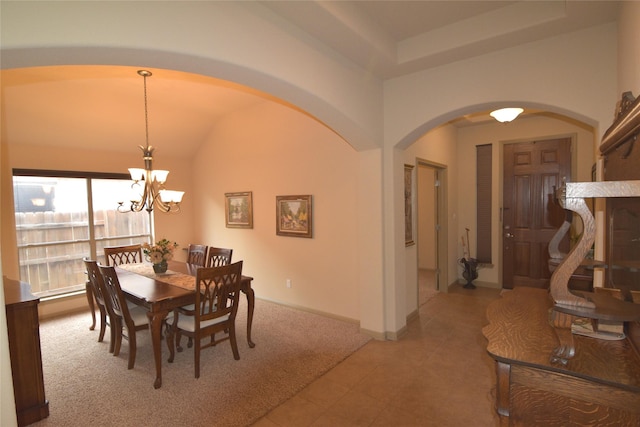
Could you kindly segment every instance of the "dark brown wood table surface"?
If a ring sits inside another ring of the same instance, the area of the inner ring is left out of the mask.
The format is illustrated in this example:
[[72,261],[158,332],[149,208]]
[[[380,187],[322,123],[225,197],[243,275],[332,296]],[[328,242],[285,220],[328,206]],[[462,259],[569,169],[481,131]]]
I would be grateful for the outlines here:
[[[156,371],[156,377],[153,388],[160,388],[162,384],[162,358],[161,354],[162,326],[168,313],[179,307],[195,303],[195,290],[172,285],[162,280],[162,275],[151,278],[124,269],[119,265],[116,269],[121,286],[126,298],[148,309],[149,324],[152,341]],[[251,341],[251,332],[255,300],[255,294],[251,286],[253,277],[242,276],[241,290],[246,296],[248,304],[247,331],[247,340],[249,347],[253,348],[256,344]],[[175,261],[169,261],[169,270],[190,275],[195,277],[197,266]]]

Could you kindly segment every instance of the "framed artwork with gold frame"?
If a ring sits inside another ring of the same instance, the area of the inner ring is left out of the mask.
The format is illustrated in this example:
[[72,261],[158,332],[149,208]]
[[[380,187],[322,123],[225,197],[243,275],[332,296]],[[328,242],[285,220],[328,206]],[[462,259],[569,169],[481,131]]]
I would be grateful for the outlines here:
[[225,193],[225,219],[227,228],[253,228],[253,217],[252,192],[236,192],[234,193]]
[[313,234],[312,231],[312,195],[293,195],[291,196],[276,196],[276,234],[282,236],[300,237],[311,238]]

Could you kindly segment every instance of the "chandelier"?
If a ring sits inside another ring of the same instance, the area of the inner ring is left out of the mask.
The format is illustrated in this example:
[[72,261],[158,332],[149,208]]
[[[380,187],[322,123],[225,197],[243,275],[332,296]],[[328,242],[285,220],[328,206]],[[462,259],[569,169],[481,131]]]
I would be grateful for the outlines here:
[[143,150],[144,169],[138,168],[128,168],[133,181],[132,188],[136,194],[130,201],[130,206],[125,206],[125,202],[119,202],[118,212],[139,212],[145,209],[150,213],[156,208],[162,212],[167,212],[176,213],[180,211],[180,205],[184,192],[180,191],[166,190],[164,187],[169,171],[163,170],[153,170],[152,164],[154,147],[149,145],[148,119],[147,94],[147,88],[146,79],[153,74],[149,71],[145,70],[140,70],[136,72],[144,78],[144,98],[146,147],[138,146]]

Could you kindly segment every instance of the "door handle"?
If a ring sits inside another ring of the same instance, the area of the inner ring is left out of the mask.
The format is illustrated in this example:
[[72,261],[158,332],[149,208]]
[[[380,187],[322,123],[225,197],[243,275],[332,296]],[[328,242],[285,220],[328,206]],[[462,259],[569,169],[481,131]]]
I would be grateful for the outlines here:
[[515,237],[514,234],[513,234],[509,232],[507,232],[506,234],[505,232],[505,237],[507,238],[511,238]]

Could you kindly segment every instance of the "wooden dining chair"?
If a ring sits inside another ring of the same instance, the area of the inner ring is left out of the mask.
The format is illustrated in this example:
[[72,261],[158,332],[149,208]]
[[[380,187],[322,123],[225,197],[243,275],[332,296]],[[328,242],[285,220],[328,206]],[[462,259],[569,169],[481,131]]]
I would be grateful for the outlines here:
[[[209,247],[206,259],[206,267],[210,268],[231,264],[232,254],[233,250],[225,248]],[[189,313],[193,311],[193,304],[186,306],[179,309],[182,313]],[[189,337],[187,347],[190,348],[192,347],[193,341],[191,337]],[[177,346],[180,347],[180,336],[178,336],[177,341]],[[213,336],[212,340],[216,339]]]
[[[230,264],[231,262],[233,249],[210,247],[209,246],[206,261],[206,267],[211,268]],[[193,311],[193,304],[180,308],[179,310],[184,313],[189,313]],[[193,341],[191,337],[189,337],[187,347],[190,348],[192,347]],[[180,347],[180,335],[177,338],[177,347]],[[212,340],[216,339],[212,337]]]
[[[120,350],[123,336],[129,340],[129,347],[128,370],[134,367],[136,355],[136,332],[142,330],[148,329],[148,323],[147,310],[143,307],[139,306],[129,307],[125,298],[119,282],[117,274],[113,266],[98,266],[103,277],[103,281],[106,293],[109,297],[109,301],[113,315],[112,321],[113,327],[116,331],[113,355],[118,357]],[[124,334],[124,329],[126,329],[126,337]]]
[[109,353],[114,351],[115,336],[116,332],[114,328],[111,324],[111,319],[113,316],[108,298],[105,291],[103,277],[96,261],[85,257],[83,260],[87,271],[88,279],[87,283],[91,290],[92,295],[90,297],[94,298],[99,311],[100,319],[100,329],[98,338],[98,342],[102,342],[106,331],[106,327],[109,326],[110,332],[110,338]]
[[108,266],[115,266],[123,264],[143,263],[142,248],[141,244],[134,244],[132,245],[104,247],[105,263]]
[[[242,261],[224,266],[198,269],[196,275],[195,307],[192,313],[187,314],[180,310],[175,310],[173,318],[167,321],[168,326],[167,343],[170,353],[169,362],[173,362],[176,348],[180,353],[183,349],[175,344],[175,338],[184,335],[194,339],[194,354],[195,378],[200,378],[200,354],[202,349],[213,346],[225,340],[229,340],[235,361],[240,359],[235,330],[235,321],[238,305],[242,272]],[[215,340],[215,333],[224,333],[221,338]],[[202,338],[210,338],[209,342],[203,345]]]
[[231,264],[232,254],[233,250],[225,248],[209,247],[207,258],[206,267],[216,267]]
[[[114,266],[122,264],[139,263],[143,261],[142,252],[142,246],[139,244],[134,244],[132,245],[104,247],[105,264]],[[93,323],[89,330],[93,330],[95,327],[95,307],[93,303],[95,301],[90,294],[93,288],[87,284],[87,297],[91,314],[93,321]]]
[[187,263],[199,266],[204,267],[207,260],[208,246],[205,245],[189,244],[188,249]]

